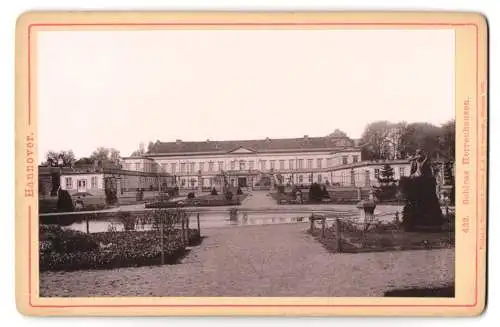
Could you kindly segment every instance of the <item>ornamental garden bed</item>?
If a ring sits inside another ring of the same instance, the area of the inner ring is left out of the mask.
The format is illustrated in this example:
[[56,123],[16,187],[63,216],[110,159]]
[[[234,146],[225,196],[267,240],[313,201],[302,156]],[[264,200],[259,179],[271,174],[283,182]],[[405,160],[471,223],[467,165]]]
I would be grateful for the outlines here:
[[296,197],[290,194],[276,193],[270,193],[270,197],[274,199],[278,204],[282,205],[287,204],[303,204],[301,205],[308,204],[338,204],[342,203],[349,204],[360,202],[358,201],[351,201],[353,200],[342,201],[342,199],[337,199],[333,200],[329,198],[325,198],[320,201],[310,201],[308,198],[308,192],[302,192],[302,202],[297,201]]
[[343,221],[341,224],[340,245],[338,241],[338,236],[334,226],[326,227],[323,234],[321,227],[308,231],[313,237],[323,244],[326,249],[332,252],[354,253],[409,250],[450,248],[454,247],[455,241],[454,233],[452,229],[444,228],[440,231],[426,232],[405,232],[400,223],[392,223],[377,224],[366,231],[361,227]]
[[[60,226],[48,225],[40,225],[40,271],[67,271],[97,269],[112,269],[124,267],[134,267],[161,264],[161,240],[159,231],[139,231],[107,232],[87,234],[70,230],[63,230]],[[178,263],[186,252],[186,246],[183,241],[179,230],[172,230],[164,234],[164,262],[168,264]],[[197,230],[188,230],[188,245],[195,245],[201,243],[201,238]]]
[[234,195],[231,200],[225,198],[223,194],[214,195],[208,194],[192,198],[188,198],[180,200],[174,201],[159,201],[151,202],[146,204],[146,208],[167,208],[190,207],[201,207],[224,206],[228,206],[241,205],[241,202],[249,195],[247,194]]

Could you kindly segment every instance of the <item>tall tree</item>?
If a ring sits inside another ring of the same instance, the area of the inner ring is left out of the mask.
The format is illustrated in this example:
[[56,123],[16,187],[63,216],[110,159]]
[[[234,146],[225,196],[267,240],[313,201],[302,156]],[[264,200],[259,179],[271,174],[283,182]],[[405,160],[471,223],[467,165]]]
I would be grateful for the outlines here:
[[110,151],[109,158],[111,162],[116,163],[116,164],[120,162],[120,151],[116,150],[118,149],[111,148]]
[[451,161],[454,161],[455,157],[455,132],[456,130],[455,121],[454,119],[447,122],[441,126],[441,130],[440,147],[443,154],[445,156]]
[[384,159],[387,141],[390,131],[392,124],[387,121],[378,121],[369,124],[366,126],[361,138],[362,152],[363,160]]
[[131,156],[141,156],[145,154],[146,153],[144,145],[145,144],[141,142],[139,145],[139,149],[138,149],[133,152],[132,152]]
[[41,165],[56,166],[60,165],[59,159],[61,159],[62,166],[67,167],[72,166],[76,160],[75,156],[72,150],[63,150],[58,152],[54,151],[51,151],[47,152],[45,162],[41,163],[43,164]]
[[434,158],[439,155],[440,151],[439,141],[442,134],[441,128],[429,123],[412,123],[407,126],[402,136],[401,143],[401,154],[404,156],[413,155],[417,149],[421,149]]
[[108,160],[109,159],[110,151],[108,148],[102,147],[100,147],[95,150],[94,150],[90,156],[90,159],[94,161],[98,161],[103,162]]
[[155,143],[154,143],[150,141],[148,144],[147,149],[147,153],[151,153],[155,146]]
[[100,147],[93,151],[93,152],[90,157],[91,162],[97,162],[101,164],[118,164],[119,162],[120,157],[120,153],[117,149],[111,148]]
[[348,135],[343,131],[339,129],[335,129],[333,133],[329,134],[328,137],[348,137]]
[[384,144],[384,152],[383,157],[386,159],[396,160],[401,158],[402,137],[405,131],[407,126],[407,122],[400,122],[393,124],[389,125],[386,137]]

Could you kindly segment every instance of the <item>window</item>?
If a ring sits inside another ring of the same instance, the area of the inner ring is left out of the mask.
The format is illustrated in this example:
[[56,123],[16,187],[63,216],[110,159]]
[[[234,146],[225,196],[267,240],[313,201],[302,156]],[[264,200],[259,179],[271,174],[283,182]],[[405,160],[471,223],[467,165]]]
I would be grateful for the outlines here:
[[66,177],[65,179],[66,189],[72,189],[73,186],[72,179],[71,177]]
[[270,160],[270,169],[274,170],[275,168],[275,160]]
[[200,162],[199,165],[199,169],[202,173],[204,171],[205,167],[204,166],[204,162]]
[[312,168],[313,164],[313,159],[308,159],[307,162],[307,168],[310,169]]
[[262,160],[260,161],[261,169],[262,170],[266,170],[266,160]]
[[252,170],[255,168],[254,165],[254,161],[252,160],[250,161],[249,162],[249,169]]
[[219,161],[218,164],[218,168],[220,171],[224,170],[224,161]]
[[353,163],[355,163],[359,161],[359,157],[356,155],[354,155],[353,158]]
[[190,163],[190,173],[194,173],[195,171],[195,163],[193,162],[194,163]]
[[348,162],[348,156],[342,156],[342,164],[347,164]]
[[404,177],[405,175],[405,167],[400,167],[399,170],[400,177]]
[[289,169],[292,170],[294,166],[294,164],[293,166],[294,160],[293,159],[289,159]]
[[235,170],[236,169],[235,166],[235,162],[233,159],[230,164],[231,170]]
[[378,179],[379,177],[380,168],[379,170],[378,168],[374,170],[375,179]]
[[327,163],[328,167],[332,167],[333,165],[333,159],[332,158],[328,158],[327,161]]
[[97,187],[97,176],[92,176],[91,179],[91,187],[92,189],[96,189]]
[[180,166],[180,171],[181,173],[185,173],[186,171],[186,163],[181,163]]
[[186,184],[186,179],[183,178],[181,181],[181,186],[185,186]]
[[312,185],[313,181],[313,176],[311,173],[309,176],[309,183],[311,183]]
[[285,168],[285,160],[280,160],[279,163],[279,168],[280,170],[284,170]]
[[167,172],[167,165],[168,164],[164,163],[162,165],[161,163],[162,171],[163,172]]
[[322,168],[322,165],[323,159],[317,159],[317,168]]
[[240,160],[239,165],[239,170],[242,171],[246,169],[246,164],[244,160]]
[[297,162],[297,167],[298,169],[302,169],[303,167],[303,159],[298,159]]
[[176,163],[172,163],[171,166],[171,170],[172,174],[176,174],[176,168],[177,164]]
[[214,168],[214,162],[210,161],[209,164],[209,171],[212,172]]
[[140,171],[140,163],[135,163],[135,169],[136,171]]
[[303,183],[303,176],[301,175],[299,175],[299,183]]
[[322,176],[320,173],[317,177],[317,181],[318,183],[322,183]]

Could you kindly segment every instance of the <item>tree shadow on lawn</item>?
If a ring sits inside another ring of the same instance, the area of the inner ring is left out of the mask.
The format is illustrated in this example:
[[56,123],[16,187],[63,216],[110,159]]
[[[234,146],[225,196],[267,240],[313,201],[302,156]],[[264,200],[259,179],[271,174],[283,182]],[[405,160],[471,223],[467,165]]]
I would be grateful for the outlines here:
[[385,297],[427,297],[450,298],[455,298],[455,285],[435,288],[418,288],[398,289],[387,291],[384,294]]

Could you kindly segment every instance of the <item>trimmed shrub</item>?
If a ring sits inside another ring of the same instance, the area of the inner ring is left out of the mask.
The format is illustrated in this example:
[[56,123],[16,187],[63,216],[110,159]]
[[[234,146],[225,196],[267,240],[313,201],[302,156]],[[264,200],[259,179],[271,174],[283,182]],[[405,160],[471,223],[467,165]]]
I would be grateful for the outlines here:
[[66,190],[59,190],[57,205],[57,210],[61,212],[70,212],[74,211],[74,205],[71,197],[68,191]]
[[237,195],[242,195],[243,193],[242,189],[240,188],[242,187],[238,187],[237,191]]
[[225,196],[226,200],[230,200],[228,201],[232,200],[233,196],[233,193],[231,191],[227,191],[229,192],[226,192]]
[[195,197],[195,193],[193,192],[189,192],[187,196],[187,199],[194,199]]
[[285,193],[285,186],[283,185],[277,185],[277,189],[278,193],[283,194]]
[[213,196],[218,195],[218,193],[215,187],[213,189],[212,187],[211,194],[211,195],[215,195]]
[[314,202],[321,202],[324,196],[324,192],[320,185],[317,183],[312,183],[309,189],[309,201]]

